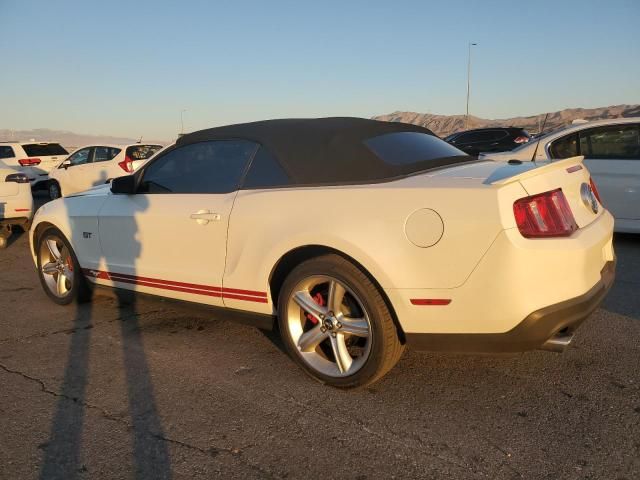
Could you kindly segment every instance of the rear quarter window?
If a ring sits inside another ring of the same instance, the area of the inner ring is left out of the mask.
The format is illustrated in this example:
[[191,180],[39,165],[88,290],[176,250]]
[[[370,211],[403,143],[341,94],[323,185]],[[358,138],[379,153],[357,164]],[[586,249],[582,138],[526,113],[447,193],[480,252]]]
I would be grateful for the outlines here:
[[249,169],[245,177],[243,184],[243,189],[249,189],[270,188],[288,186],[291,182],[289,177],[277,160],[265,147],[261,146],[258,151],[254,156]]
[[549,152],[552,159],[560,159],[573,157],[578,155],[578,134],[573,133],[552,142],[549,148]]
[[373,153],[386,163],[392,165],[409,165],[420,162],[448,157],[461,156],[467,156],[467,154],[439,138],[433,135],[417,132],[396,132],[382,135],[368,139],[364,143]]
[[5,146],[0,146],[0,159],[8,158],[12,158],[15,157],[15,154],[12,147],[4,145]]
[[21,146],[25,152],[28,157],[46,156],[57,156],[68,155],[67,150],[63,148],[60,144],[54,143],[40,143],[36,144],[27,144]]
[[129,146],[126,151],[126,156],[133,161],[138,160],[146,160],[152,156],[163,147],[159,145],[136,145],[134,146]]

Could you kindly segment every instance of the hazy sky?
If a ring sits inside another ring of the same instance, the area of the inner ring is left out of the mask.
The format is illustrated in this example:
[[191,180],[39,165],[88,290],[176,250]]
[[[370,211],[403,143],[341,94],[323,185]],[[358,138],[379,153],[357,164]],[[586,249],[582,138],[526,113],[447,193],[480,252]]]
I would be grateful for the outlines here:
[[400,110],[448,114],[465,113],[467,45],[470,40],[479,44],[473,51],[471,113],[482,117],[495,118],[538,113],[570,107],[591,107],[640,102],[640,0],[572,1],[405,1],[401,0],[227,1],[63,1],[0,0],[0,129],[52,128],[84,133],[170,139],[178,132],[182,108],[187,131],[230,123],[280,117],[312,117],[334,115],[370,116]]

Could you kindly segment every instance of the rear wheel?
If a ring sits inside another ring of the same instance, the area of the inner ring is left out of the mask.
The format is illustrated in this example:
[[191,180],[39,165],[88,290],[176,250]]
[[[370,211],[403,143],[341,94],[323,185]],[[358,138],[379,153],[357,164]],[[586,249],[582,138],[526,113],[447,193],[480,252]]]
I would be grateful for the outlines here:
[[388,308],[378,289],[360,269],[347,260],[337,255],[327,255],[303,262],[290,273],[282,287],[278,304],[279,327],[287,350],[294,360],[310,375],[321,382],[337,387],[346,388],[361,387],[375,382],[388,372],[398,361],[404,348],[400,341]]
[[51,180],[48,185],[48,190],[49,196],[51,200],[54,200],[61,197],[62,196],[61,191],[60,184],[59,186],[58,182]]
[[90,296],[90,291],[73,250],[66,239],[57,228],[49,228],[40,235],[37,242],[37,266],[40,280],[46,294],[56,303],[62,305],[69,304],[75,299],[79,302],[87,301]]

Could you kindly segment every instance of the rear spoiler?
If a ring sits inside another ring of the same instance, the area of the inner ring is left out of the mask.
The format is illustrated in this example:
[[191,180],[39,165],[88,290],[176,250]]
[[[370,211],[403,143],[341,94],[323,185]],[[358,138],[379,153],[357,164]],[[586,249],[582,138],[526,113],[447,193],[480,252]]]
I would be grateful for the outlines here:
[[577,156],[548,163],[539,163],[528,161],[516,164],[509,163],[497,169],[485,180],[484,184],[497,185],[504,185],[520,181],[540,175],[563,169],[569,169],[573,166],[578,166],[582,167],[584,156]]

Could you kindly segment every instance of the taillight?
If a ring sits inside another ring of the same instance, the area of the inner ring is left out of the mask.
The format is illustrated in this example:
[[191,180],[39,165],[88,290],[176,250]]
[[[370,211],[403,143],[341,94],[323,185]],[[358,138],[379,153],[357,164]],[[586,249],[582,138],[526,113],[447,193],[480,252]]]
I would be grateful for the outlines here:
[[518,144],[522,144],[527,142],[531,139],[529,137],[523,135],[516,137],[514,140],[514,142]]
[[596,198],[601,205],[602,203],[602,201],[595,183],[591,177],[590,180],[590,185],[593,192]]
[[19,164],[22,166],[30,166],[39,165],[42,161],[38,158],[24,158],[26,159],[22,159],[18,160]]
[[578,228],[566,198],[561,189],[550,191],[520,199],[514,202],[513,208],[516,221],[520,233],[527,238],[550,237],[558,237],[569,236]]
[[132,160],[127,156],[126,155],[124,160],[118,163],[118,164],[125,172],[129,173],[133,173],[133,167]]

